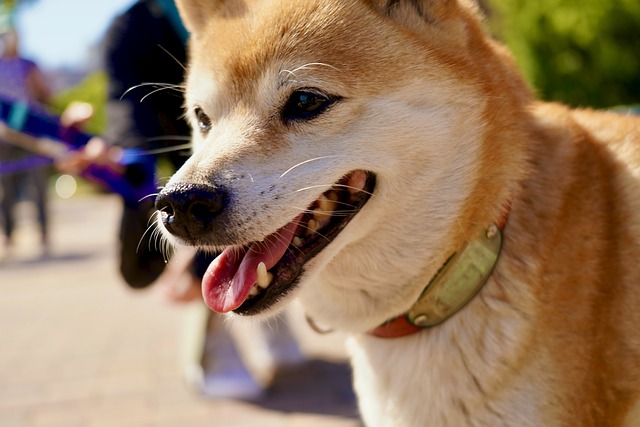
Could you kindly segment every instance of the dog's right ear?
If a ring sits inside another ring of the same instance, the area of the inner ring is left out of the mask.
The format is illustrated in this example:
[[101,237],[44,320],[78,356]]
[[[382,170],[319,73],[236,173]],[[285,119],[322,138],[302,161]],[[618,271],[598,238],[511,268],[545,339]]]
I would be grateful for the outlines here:
[[421,33],[426,27],[435,28],[445,32],[450,39],[464,43],[466,39],[466,27],[469,20],[479,20],[481,16],[480,10],[477,0],[369,0],[382,14],[387,16],[400,25],[410,28]]
[[409,14],[418,14],[422,19],[428,23],[435,24],[445,21],[454,13],[458,12],[460,7],[467,10],[479,11],[479,6],[477,0],[373,0],[382,11],[393,18]]
[[197,35],[203,29],[206,24],[208,19],[213,16],[228,17],[236,17],[245,13],[247,9],[244,0],[175,0],[182,19],[185,26],[190,33]]

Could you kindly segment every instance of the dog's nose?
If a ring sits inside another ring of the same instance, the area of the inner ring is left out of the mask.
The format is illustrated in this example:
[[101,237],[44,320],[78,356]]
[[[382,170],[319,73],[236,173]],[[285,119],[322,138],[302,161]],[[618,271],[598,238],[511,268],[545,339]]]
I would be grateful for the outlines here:
[[155,205],[160,214],[163,223],[167,230],[178,237],[193,241],[203,236],[212,230],[215,218],[224,210],[228,194],[223,189],[207,185],[185,184],[176,184],[163,189],[157,197]]

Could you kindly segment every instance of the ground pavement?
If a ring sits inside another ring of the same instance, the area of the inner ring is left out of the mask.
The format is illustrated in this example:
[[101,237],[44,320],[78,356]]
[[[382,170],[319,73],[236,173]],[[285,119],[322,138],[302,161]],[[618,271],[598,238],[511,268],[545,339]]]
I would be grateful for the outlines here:
[[353,427],[360,426],[350,385],[350,371],[347,364],[324,360],[312,360],[302,365],[282,368],[270,393],[256,402],[204,398],[186,386],[179,366],[184,307],[163,303],[153,291],[132,292],[119,279],[116,268],[116,236],[119,200],[111,196],[85,196],[74,199],[52,201],[51,250],[47,257],[39,257],[36,233],[28,222],[32,216],[28,206],[21,206],[21,222],[17,237],[17,246],[9,257],[0,252],[0,427],[183,427],[216,426]]

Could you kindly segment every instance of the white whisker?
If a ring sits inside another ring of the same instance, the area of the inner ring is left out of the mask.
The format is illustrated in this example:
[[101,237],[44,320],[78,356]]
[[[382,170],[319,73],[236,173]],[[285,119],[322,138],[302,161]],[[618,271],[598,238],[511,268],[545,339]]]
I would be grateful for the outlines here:
[[150,86],[155,87],[159,87],[162,89],[167,89],[174,90],[183,93],[185,89],[185,86],[166,83],[150,82],[146,82],[136,85],[129,88],[122,94],[120,98],[121,100],[128,94],[134,90],[140,88]]
[[163,87],[161,87],[157,89],[150,92],[141,98],[139,101],[141,103],[147,98],[156,93],[166,90],[175,90],[175,87],[167,86]]
[[141,155],[153,155],[166,153],[170,152],[183,150],[192,148],[192,143],[187,143],[189,144],[184,144],[168,147],[158,149],[154,149],[142,151]]
[[[140,238],[136,248],[136,253],[139,253],[140,247],[140,246],[145,238],[150,231],[151,235],[149,237],[149,247],[153,236],[154,231],[159,231],[157,227],[157,223],[155,221],[150,224],[149,224],[147,228],[143,234]],[[156,215],[152,215],[152,219],[154,216]]]
[[191,136],[183,135],[162,135],[164,136],[160,136],[148,138],[147,137],[145,141],[149,142],[162,141],[191,141]]
[[333,69],[337,71],[341,71],[339,69],[329,64],[316,62],[317,63],[308,63],[298,67],[292,70],[284,70],[280,71],[280,75],[284,73],[297,78],[296,74],[295,73],[302,70],[309,68],[311,68],[314,66],[322,66],[327,67]]
[[[283,243],[287,243],[286,239],[283,238],[280,234],[281,233],[277,233],[276,236],[276,237],[279,241]],[[295,246],[296,245],[289,244],[288,246],[287,244],[287,249],[288,249],[292,246],[299,252],[302,254],[303,253],[302,249]]]
[[326,185],[318,184],[319,185],[314,185],[301,188],[288,194],[292,194],[304,191],[316,189],[320,188],[324,188],[329,189],[333,187],[338,187],[355,190],[355,191],[364,193],[370,196],[373,196],[373,193],[364,190],[357,187],[340,184],[330,184]]
[[[287,205],[280,205],[283,207],[296,211],[296,212],[312,214],[319,213],[329,215],[327,216],[344,217],[348,216],[352,213],[358,211],[354,206],[344,202],[342,204],[346,206],[353,208],[348,210],[347,209],[341,210],[325,211],[321,210],[312,210],[308,208],[303,208],[295,206]],[[342,202],[337,202],[338,203]]]
[[149,198],[156,197],[160,194],[158,193],[152,193],[143,197],[138,200],[139,203]]
[[306,164],[316,161],[321,160],[332,158],[338,158],[343,157],[345,156],[337,155],[330,155],[326,156],[322,156],[306,160],[299,163],[291,167],[282,174],[280,176],[278,179],[280,179],[295,169]]
[[301,224],[300,226],[303,228],[308,230],[316,234],[328,242],[331,243],[331,239],[329,239],[329,238],[318,231],[317,230],[313,230],[309,227],[306,225]]
[[186,70],[186,69],[185,65],[180,62],[174,55],[161,45],[159,43],[158,46],[159,47],[173,59],[185,72]]

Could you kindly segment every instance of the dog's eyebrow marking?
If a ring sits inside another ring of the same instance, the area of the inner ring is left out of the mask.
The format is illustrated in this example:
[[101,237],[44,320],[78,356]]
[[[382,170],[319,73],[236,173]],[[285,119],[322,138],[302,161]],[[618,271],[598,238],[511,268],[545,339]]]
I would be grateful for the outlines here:
[[337,71],[341,71],[338,68],[329,64],[318,62],[311,62],[313,63],[308,63],[298,67],[292,70],[281,70],[279,74],[282,77],[284,74],[284,79],[280,82],[279,86],[282,87],[288,82],[290,78],[298,79],[296,72],[304,70],[313,68],[315,66],[322,66],[330,68]]
[[283,173],[282,173],[278,179],[282,179],[282,178],[293,170],[301,166],[315,161],[322,160],[330,158],[337,158],[344,157],[346,156],[338,155],[327,155],[309,159],[301,162],[291,167]]

